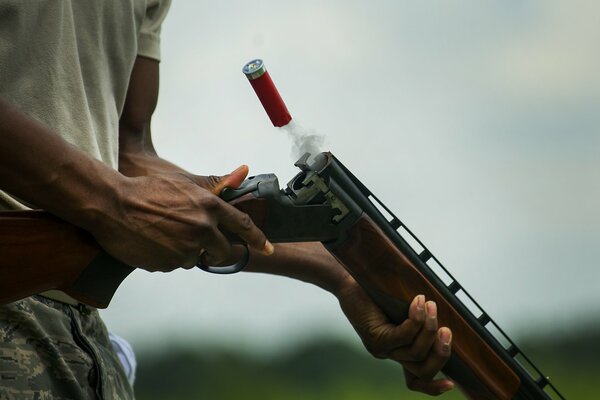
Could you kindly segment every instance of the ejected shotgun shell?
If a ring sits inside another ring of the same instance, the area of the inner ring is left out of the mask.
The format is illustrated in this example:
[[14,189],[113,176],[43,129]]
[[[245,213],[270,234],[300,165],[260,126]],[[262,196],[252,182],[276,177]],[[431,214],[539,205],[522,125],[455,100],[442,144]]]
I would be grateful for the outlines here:
[[258,59],[249,62],[243,67],[243,71],[250,82],[253,88],[264,108],[274,126],[279,127],[285,126],[290,122],[292,118],[285,104],[266,69],[262,60]]

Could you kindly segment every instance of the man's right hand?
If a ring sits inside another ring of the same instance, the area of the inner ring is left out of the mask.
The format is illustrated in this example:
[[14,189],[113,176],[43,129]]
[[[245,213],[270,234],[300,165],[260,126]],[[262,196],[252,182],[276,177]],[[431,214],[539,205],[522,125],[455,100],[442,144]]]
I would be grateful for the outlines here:
[[215,265],[230,257],[231,245],[219,228],[223,228],[236,234],[248,243],[249,247],[268,255],[273,252],[273,247],[262,232],[255,226],[250,217],[216,196],[224,187],[237,187],[247,175],[248,169],[244,166],[223,177],[202,177],[179,173],[161,174],[123,179],[115,205],[98,220],[91,232],[100,245],[113,256],[130,265],[153,271],[169,271],[179,267],[192,267],[197,264],[201,253],[203,263]]
[[[247,174],[247,168],[241,168],[223,179],[197,177],[159,159],[153,149],[150,133],[150,121],[158,93],[158,61],[138,56],[132,75],[126,102],[119,124],[119,166],[129,165],[136,160],[150,168],[136,177],[116,171],[70,143],[57,133],[0,97],[0,188],[13,196],[59,217],[90,232],[108,253],[126,263],[150,270],[168,271],[181,266],[190,267],[197,263],[201,252],[204,264],[217,264],[229,255],[230,245],[218,228],[223,228],[237,234],[252,248],[267,253],[273,250],[264,235],[247,216],[220,199],[215,193],[224,180],[231,186],[241,183]],[[154,155],[142,161],[135,157],[144,154]]]

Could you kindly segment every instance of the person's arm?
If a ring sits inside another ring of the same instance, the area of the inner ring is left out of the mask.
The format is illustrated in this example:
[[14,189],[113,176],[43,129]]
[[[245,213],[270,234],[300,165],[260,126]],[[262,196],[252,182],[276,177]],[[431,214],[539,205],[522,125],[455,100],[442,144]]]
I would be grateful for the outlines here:
[[87,155],[63,139],[57,134],[6,101],[0,97],[0,188],[21,199],[38,207],[46,209],[68,221],[85,228],[90,228],[101,215],[102,211],[111,207],[117,196],[118,187],[121,183],[121,176],[109,167]]
[[0,188],[26,202],[48,211],[90,232],[108,253],[130,265],[147,269],[168,271],[181,266],[191,267],[197,263],[200,250],[204,249],[217,261],[228,257],[232,247],[218,229],[219,224],[239,234],[252,248],[268,253],[273,251],[264,235],[252,222],[250,218],[183,175],[164,177],[159,176],[128,178],[68,143],[57,134],[6,101],[0,98]]
[[208,186],[217,183],[216,180],[211,182],[205,177],[192,174],[171,162],[159,157],[153,145],[151,133],[151,120],[158,101],[159,85],[159,62],[155,60],[138,56],[132,71],[124,108],[119,123],[119,171],[126,176],[132,177],[171,174],[181,174]]

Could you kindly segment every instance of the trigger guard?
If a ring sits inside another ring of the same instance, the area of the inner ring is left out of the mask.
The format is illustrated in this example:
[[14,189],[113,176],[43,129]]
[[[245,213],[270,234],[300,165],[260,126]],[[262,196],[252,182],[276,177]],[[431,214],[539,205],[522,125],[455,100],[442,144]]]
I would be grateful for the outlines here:
[[199,268],[204,271],[215,274],[220,274],[224,275],[229,274],[233,274],[241,271],[245,268],[248,263],[249,259],[249,251],[247,245],[244,244],[244,254],[240,260],[235,264],[221,267],[204,265],[200,262],[195,266]]

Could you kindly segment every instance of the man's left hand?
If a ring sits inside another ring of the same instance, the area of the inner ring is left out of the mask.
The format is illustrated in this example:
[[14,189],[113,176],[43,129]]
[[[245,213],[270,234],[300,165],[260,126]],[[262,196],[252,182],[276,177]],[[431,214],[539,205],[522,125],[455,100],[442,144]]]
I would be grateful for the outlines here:
[[349,276],[347,281],[337,293],[341,308],[360,337],[367,350],[376,358],[392,359],[402,364],[404,368],[407,387],[412,390],[435,396],[454,388],[454,383],[448,379],[434,379],[450,357],[452,333],[447,327],[438,328],[437,311],[436,304],[432,301],[427,301],[423,295],[416,296],[410,304],[408,318],[402,323],[398,325],[393,324],[357,283]]

